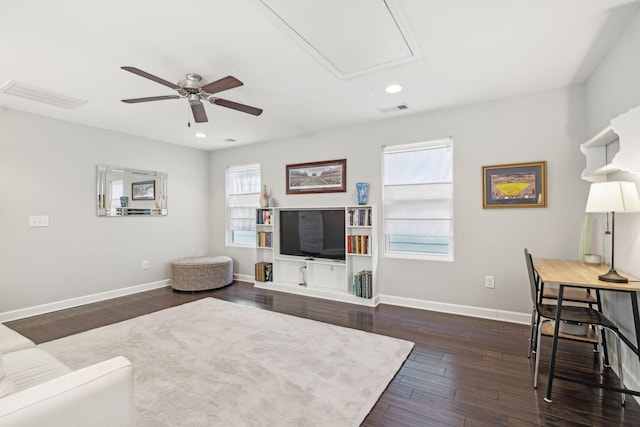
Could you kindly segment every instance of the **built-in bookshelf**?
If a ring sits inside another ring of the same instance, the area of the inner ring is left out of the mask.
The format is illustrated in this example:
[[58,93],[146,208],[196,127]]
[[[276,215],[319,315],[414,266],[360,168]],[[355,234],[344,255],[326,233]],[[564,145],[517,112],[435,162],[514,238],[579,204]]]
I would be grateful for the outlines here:
[[[377,284],[377,231],[375,213],[375,206],[359,206],[326,207],[326,209],[344,209],[345,219],[345,260],[338,260],[282,255],[280,251],[279,235],[280,231],[279,216],[280,210],[286,210],[291,208],[262,208],[256,210],[256,272],[254,285],[258,287],[364,305],[374,306],[379,303]],[[324,209],[316,207],[308,209]]]
[[254,277],[256,282],[270,282],[273,278],[273,218],[274,212],[272,208],[262,208],[256,210],[256,254],[255,275]]
[[376,273],[377,248],[375,244],[377,235],[375,231],[375,206],[353,206],[346,208],[346,216],[347,274],[351,287],[350,291],[355,297],[363,299],[377,299]]

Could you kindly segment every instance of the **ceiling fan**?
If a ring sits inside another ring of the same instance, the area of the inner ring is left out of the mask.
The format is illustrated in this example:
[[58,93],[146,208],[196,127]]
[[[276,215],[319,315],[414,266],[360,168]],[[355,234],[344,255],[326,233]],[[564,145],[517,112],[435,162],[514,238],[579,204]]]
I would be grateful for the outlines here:
[[137,103],[172,99],[187,98],[191,107],[194,118],[196,123],[201,123],[209,121],[208,120],[202,101],[208,101],[213,104],[258,116],[264,111],[261,109],[257,108],[213,96],[213,94],[244,85],[241,81],[232,76],[228,76],[207,84],[200,75],[191,73],[186,74],[186,78],[175,84],[160,78],[134,67],[128,66],[122,66],[123,70],[133,73],[166,86],[178,92],[179,95],[167,95],[141,98],[125,99],[121,102],[130,103]]

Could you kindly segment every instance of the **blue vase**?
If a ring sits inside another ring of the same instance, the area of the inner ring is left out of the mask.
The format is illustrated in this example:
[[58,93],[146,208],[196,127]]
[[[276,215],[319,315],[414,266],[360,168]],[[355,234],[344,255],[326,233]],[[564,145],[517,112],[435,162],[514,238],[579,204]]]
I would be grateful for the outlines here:
[[120,200],[121,207],[127,207],[128,205],[128,197],[126,196],[122,196],[121,195]]
[[360,205],[364,205],[367,203],[369,184],[365,182],[357,182],[356,184],[357,196],[358,204]]

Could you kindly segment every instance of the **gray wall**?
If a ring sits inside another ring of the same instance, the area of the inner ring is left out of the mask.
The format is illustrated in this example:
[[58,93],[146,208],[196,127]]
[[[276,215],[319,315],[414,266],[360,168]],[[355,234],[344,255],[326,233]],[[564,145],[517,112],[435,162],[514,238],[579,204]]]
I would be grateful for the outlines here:
[[[169,261],[173,258],[207,253],[209,228],[209,156],[207,152],[157,142],[119,133],[79,125],[7,109],[0,109],[0,272],[0,313],[164,280],[170,278]],[[109,164],[140,169],[168,172],[168,216],[153,218],[136,217],[118,218],[96,217],[96,164]],[[28,221],[29,215],[49,215],[51,226],[44,228],[29,228]],[[143,271],[140,264],[143,259],[150,261],[150,270]]]
[[[211,153],[211,186],[213,224],[211,246],[213,252],[231,254],[236,261],[236,273],[253,276],[254,250],[225,247],[224,212],[224,172],[226,166],[256,162],[261,164],[262,181],[271,191],[280,206],[312,206],[356,204],[355,181],[370,181],[370,203],[381,206],[381,147],[385,145],[427,140],[450,136],[454,139],[455,262],[437,262],[380,258],[378,267],[380,291],[388,300],[407,299],[404,303],[428,307],[430,303],[459,305],[527,314],[531,306],[522,249],[527,246],[537,256],[574,258],[578,256],[579,233],[588,185],[579,178],[585,163],[578,146],[585,138],[585,103],[583,86],[549,91],[431,113],[404,116],[375,123],[302,137]],[[482,210],[482,166],[541,160],[548,161],[548,208]],[[347,157],[347,193],[340,193],[287,196],[285,192],[285,164],[337,159]],[[496,285],[493,291],[484,287],[484,275],[494,275]]]
[[[637,12],[629,28],[623,34],[616,46],[601,63],[587,83],[588,131],[589,138],[608,125],[610,120],[632,108],[640,105],[640,12]],[[615,243],[615,266],[619,269],[640,278],[640,213],[616,214]],[[607,314],[615,318],[627,336],[633,337],[633,320],[628,296],[612,293],[605,294]],[[626,371],[625,375],[636,389],[640,387],[640,364],[636,355],[623,346],[623,359]],[[591,229],[593,234],[600,239],[600,252],[609,259],[610,249],[610,240],[603,240],[603,226]],[[609,180],[633,181],[640,189],[640,175],[626,173],[619,173],[609,176]],[[639,144],[639,140],[630,143]]]

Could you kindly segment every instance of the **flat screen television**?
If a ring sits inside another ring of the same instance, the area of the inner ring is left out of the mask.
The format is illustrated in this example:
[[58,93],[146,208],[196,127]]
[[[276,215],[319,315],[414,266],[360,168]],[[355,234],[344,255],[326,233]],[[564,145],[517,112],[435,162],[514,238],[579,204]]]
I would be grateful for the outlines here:
[[345,260],[345,209],[280,209],[279,226],[280,254],[310,258],[318,258],[338,260]]

